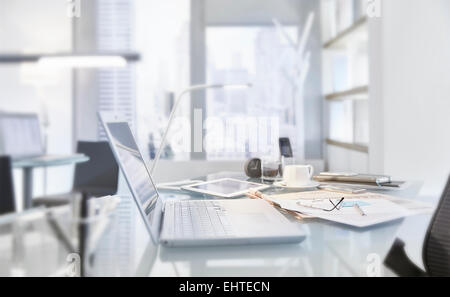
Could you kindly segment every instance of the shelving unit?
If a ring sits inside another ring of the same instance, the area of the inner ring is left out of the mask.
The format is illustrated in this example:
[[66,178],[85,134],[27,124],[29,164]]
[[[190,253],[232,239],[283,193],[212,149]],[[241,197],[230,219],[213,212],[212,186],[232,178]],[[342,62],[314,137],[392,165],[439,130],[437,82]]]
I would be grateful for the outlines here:
[[367,31],[368,18],[365,15],[357,20],[349,27],[340,32],[333,38],[324,43],[323,46],[324,49],[339,48],[344,48],[348,40],[357,35],[364,35]]
[[365,0],[322,0],[322,10],[323,66],[323,85],[325,130],[324,141],[324,149],[327,166],[329,171],[348,171],[364,173],[368,172],[369,156],[369,92],[370,88],[369,77],[368,42],[369,38],[368,29],[369,20],[365,13]]
[[326,142],[327,144],[350,150],[364,153],[368,153],[369,151],[368,145],[365,144],[349,143],[338,141],[333,140],[331,139],[327,139]]

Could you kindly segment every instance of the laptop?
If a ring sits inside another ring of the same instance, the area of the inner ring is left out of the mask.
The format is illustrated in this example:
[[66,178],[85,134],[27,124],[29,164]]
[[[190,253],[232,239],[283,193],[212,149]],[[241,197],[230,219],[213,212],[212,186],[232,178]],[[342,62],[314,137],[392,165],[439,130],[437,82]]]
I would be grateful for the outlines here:
[[41,136],[39,120],[37,114],[27,113],[0,113],[0,150],[1,154],[12,156],[14,158],[21,158],[42,155],[44,149]]
[[15,161],[31,160],[38,161],[57,161],[61,159],[76,158],[80,156],[79,154],[69,155],[71,156],[50,155],[46,155],[43,142],[38,114],[32,113],[20,113],[0,112],[0,155],[8,155]]
[[133,197],[144,220],[148,231],[153,241],[169,247],[235,245],[287,243],[299,243],[305,238],[305,234],[301,229],[299,225],[291,222],[271,205],[263,200],[242,199],[238,200],[169,200],[164,203],[159,194],[151,177],[150,172],[128,123],[116,120],[105,114],[101,114],[100,117],[113,152],[130,189]]

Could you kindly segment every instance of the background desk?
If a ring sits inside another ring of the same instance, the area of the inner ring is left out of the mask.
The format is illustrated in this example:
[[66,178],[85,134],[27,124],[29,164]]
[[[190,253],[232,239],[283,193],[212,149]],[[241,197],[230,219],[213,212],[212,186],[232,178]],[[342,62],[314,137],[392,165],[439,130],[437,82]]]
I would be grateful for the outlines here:
[[23,201],[24,209],[29,209],[32,207],[33,191],[33,172],[34,168],[60,166],[81,163],[89,161],[89,159],[87,156],[80,154],[65,156],[58,156],[46,158],[45,157],[31,158],[26,158],[14,161],[13,162],[13,168],[22,168],[24,173],[23,178]]
[[[105,242],[104,246],[99,248],[97,256],[97,274],[102,275],[179,276],[324,276],[365,276],[378,274],[371,269],[381,263],[380,275],[391,275],[381,264],[403,224],[406,230],[410,230],[405,224],[413,223],[416,232],[410,232],[412,236],[407,242],[420,248],[431,215],[424,215],[397,221],[362,230],[314,219],[296,223],[301,225],[309,236],[300,244],[283,244],[221,247],[183,248],[167,248],[152,244],[134,203],[125,197],[116,223],[118,233],[109,241],[114,242],[116,249],[111,249],[110,245]],[[210,197],[182,192],[181,199],[204,199]],[[242,174],[222,173],[206,177],[206,179],[215,179],[225,176],[242,177]],[[162,191],[161,195],[165,200],[175,198],[174,194]],[[413,193],[401,192],[393,192],[394,195],[407,195],[412,198]],[[279,191],[274,188],[268,191]]]

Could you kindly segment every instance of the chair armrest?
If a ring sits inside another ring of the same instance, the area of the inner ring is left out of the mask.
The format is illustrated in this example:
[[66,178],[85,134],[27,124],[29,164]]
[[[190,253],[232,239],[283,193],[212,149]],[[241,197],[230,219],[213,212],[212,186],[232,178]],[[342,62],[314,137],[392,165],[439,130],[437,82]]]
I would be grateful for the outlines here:
[[389,268],[396,274],[402,277],[424,277],[428,274],[420,268],[411,261],[407,255],[405,249],[405,243],[399,239],[396,239],[388,254],[385,259],[384,264]]

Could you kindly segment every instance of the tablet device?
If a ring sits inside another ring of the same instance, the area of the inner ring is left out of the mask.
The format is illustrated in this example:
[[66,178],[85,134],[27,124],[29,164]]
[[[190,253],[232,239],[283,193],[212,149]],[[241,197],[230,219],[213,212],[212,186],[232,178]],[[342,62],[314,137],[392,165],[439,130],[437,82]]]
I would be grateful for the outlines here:
[[189,191],[211,195],[223,198],[232,198],[242,196],[246,194],[250,189],[261,190],[269,188],[271,186],[262,184],[244,181],[228,178],[211,181],[199,183],[187,186],[183,186],[182,189]]

